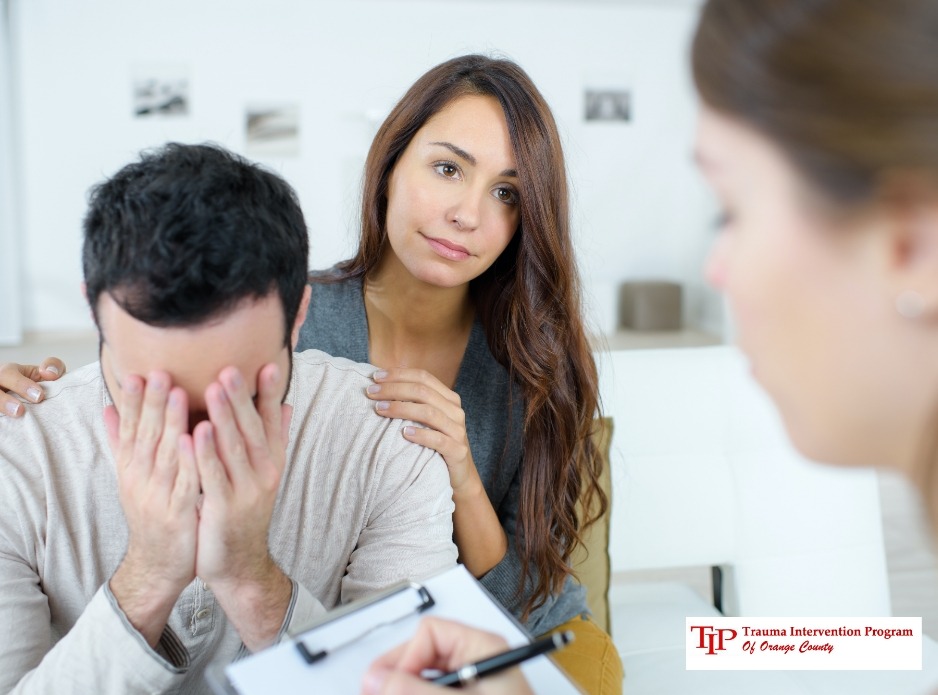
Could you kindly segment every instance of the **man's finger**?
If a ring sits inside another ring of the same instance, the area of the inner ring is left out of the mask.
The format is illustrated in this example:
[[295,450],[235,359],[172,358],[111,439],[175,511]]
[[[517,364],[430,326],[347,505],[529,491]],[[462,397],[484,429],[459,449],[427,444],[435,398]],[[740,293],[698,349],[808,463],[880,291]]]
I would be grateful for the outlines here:
[[115,457],[126,464],[130,463],[134,449],[138,425],[141,413],[145,383],[142,378],[134,374],[126,375],[120,387],[119,426],[118,446],[114,449]]
[[214,496],[227,497],[231,486],[231,482],[225,467],[218,455],[215,438],[215,428],[211,422],[203,421],[197,425],[193,434],[193,439],[195,443],[195,456],[199,478],[203,492],[207,496]]
[[288,439],[290,417],[292,417],[292,407],[288,412],[282,407],[285,385],[283,381],[283,373],[279,366],[273,363],[263,366],[258,375],[258,412],[262,420],[267,442],[271,450],[282,451]]
[[107,434],[110,448],[116,460],[120,456],[120,437],[121,419],[116,407],[112,404],[104,408],[103,415],[105,427]]
[[187,431],[188,423],[188,400],[186,392],[181,387],[175,387],[170,390],[164,414],[164,425],[157,450],[153,474],[155,481],[171,491],[175,483],[178,470],[178,455],[179,437]]
[[[251,479],[251,466],[247,456],[246,446],[237,425],[231,403],[224,387],[219,382],[214,382],[206,388],[205,398],[213,433],[212,445],[220,464],[225,468],[227,476],[235,486]],[[196,439],[197,455],[199,451],[199,438]]]
[[[226,367],[219,375],[219,382],[224,388],[230,404],[235,424],[248,454],[248,462],[252,463],[263,460],[269,457],[268,443],[261,417],[258,412],[264,397],[259,382],[257,396],[258,406],[255,405],[243,376],[236,367]],[[263,382],[259,375],[258,381]]]
[[163,431],[165,411],[172,381],[167,373],[160,371],[155,371],[148,374],[135,440],[135,458],[141,461],[151,461],[155,453]]
[[178,437],[177,445],[178,468],[171,498],[172,504],[179,509],[195,508],[200,492],[199,476],[194,444],[192,434],[183,434]]

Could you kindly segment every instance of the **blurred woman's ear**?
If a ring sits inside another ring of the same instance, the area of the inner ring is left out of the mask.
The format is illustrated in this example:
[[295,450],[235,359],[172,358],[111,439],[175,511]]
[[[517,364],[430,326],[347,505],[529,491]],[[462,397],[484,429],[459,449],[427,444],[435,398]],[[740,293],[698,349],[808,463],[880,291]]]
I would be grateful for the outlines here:
[[938,321],[938,177],[930,174],[902,173],[884,177],[877,203],[884,215],[886,236],[887,268],[889,275],[889,286],[899,314],[909,319],[928,318]]

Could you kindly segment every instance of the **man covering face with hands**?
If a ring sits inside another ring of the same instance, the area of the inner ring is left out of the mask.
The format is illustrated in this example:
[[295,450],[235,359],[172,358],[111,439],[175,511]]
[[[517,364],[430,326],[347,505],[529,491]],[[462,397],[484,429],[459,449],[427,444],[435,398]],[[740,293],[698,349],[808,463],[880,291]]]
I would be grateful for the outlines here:
[[319,352],[292,353],[308,302],[306,228],[292,189],[281,179],[217,147],[169,145],[128,166],[94,189],[84,227],[83,265],[86,293],[100,336],[100,363],[81,368],[48,387],[45,406],[30,413],[26,421],[0,420],[0,692],[114,693],[205,692],[204,667],[268,646],[327,609],[405,578],[420,579],[454,564],[449,478],[440,455],[404,440],[401,422],[378,417],[363,394],[372,370]]

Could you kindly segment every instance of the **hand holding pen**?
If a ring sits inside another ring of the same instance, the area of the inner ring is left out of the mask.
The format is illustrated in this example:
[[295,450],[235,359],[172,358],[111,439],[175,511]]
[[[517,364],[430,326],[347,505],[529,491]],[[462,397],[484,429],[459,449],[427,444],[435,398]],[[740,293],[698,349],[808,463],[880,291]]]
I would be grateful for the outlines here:
[[[511,667],[532,656],[555,648],[553,639],[542,640],[523,648],[524,655],[517,650],[508,650],[508,645],[502,637],[454,622],[435,618],[424,618],[413,639],[379,658],[374,662],[364,678],[362,692],[366,695],[440,695],[448,691],[447,687],[427,680],[420,674],[427,670],[442,671],[458,686],[460,670],[465,678],[476,666],[480,680],[466,685],[464,691],[481,695],[532,695],[531,690],[519,668]],[[488,675],[483,675],[483,671],[494,666],[498,667]],[[557,645],[565,643],[565,637],[560,637]]]

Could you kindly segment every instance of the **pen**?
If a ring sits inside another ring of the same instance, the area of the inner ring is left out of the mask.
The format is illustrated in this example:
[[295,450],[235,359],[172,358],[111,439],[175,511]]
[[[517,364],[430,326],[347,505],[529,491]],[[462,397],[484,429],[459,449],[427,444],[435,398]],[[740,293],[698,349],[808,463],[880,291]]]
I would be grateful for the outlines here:
[[534,657],[559,649],[573,641],[574,635],[570,630],[553,634],[528,644],[461,667],[457,670],[432,679],[432,683],[443,686],[458,687],[471,684],[480,678],[496,673],[519,664]]

